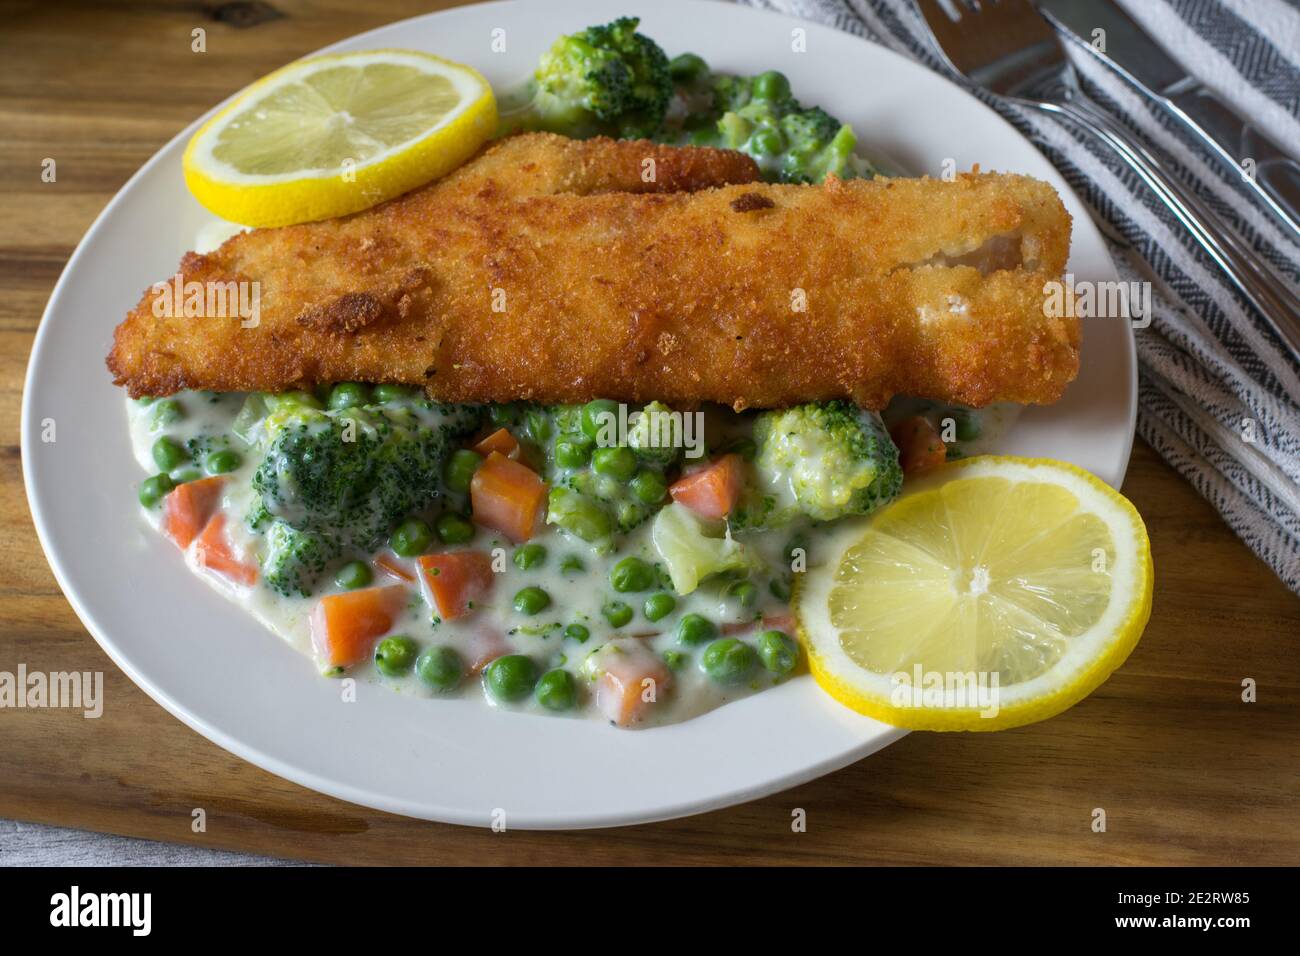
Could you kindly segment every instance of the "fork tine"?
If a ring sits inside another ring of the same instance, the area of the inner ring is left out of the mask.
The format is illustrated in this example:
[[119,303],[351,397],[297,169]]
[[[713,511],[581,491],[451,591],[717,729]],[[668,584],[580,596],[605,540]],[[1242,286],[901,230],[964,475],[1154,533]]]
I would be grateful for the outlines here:
[[948,24],[953,24],[960,20],[964,13],[959,0],[916,0],[924,19],[933,27],[936,20]]
[[939,0],[917,0],[917,6],[920,10],[920,15],[930,29],[931,38],[940,56],[952,63],[945,48],[956,42],[960,31]]

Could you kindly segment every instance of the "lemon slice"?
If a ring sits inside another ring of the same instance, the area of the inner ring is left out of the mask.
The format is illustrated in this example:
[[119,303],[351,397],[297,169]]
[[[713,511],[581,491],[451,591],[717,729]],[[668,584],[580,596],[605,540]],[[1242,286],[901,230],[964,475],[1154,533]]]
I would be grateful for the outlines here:
[[1149,617],[1154,579],[1149,544],[1142,518],[1125,498],[1085,471],[1059,461],[986,456],[946,465],[871,517],[842,528],[811,558],[817,563],[800,579],[795,596],[800,632],[815,679],[824,690],[854,710],[898,726],[934,730],[996,730],[1037,721],[1057,714],[1089,694],[1129,656]]
[[465,162],[494,132],[498,115],[490,84],[473,68],[424,53],[404,50],[377,50],[319,56],[294,62],[256,82],[194,134],[186,149],[182,163],[187,184],[200,203],[222,218],[248,226],[273,226],[339,216],[365,209],[443,175]]

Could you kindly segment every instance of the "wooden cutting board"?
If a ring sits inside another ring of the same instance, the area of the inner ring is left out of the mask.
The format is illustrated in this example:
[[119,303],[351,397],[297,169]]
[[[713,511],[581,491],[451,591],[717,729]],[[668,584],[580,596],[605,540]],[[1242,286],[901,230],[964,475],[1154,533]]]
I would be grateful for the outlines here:
[[[631,863],[972,863],[995,864],[1120,863],[1293,864],[1300,859],[1299,603],[1233,535],[1213,510],[1140,442],[1124,488],[1149,523],[1157,574],[1155,608],[1146,636],[1128,663],[1093,696],[1061,717],[1033,727],[991,735],[915,734],[850,768],[776,796],[732,809],[653,826],[572,833],[490,832],[412,821],[341,803],[280,780],[219,749],[168,715],[116,669],[81,626],[54,582],[36,538],[24,495],[18,442],[20,394],[32,338],[50,291],[76,242],[113,193],[153,152],[194,117],[246,83],[295,57],[357,32],[450,3],[274,1],[202,7],[187,3],[9,4],[0,42],[0,330],[0,671],[103,671],[106,711],[97,721],[68,710],[0,710],[0,816],[159,839],[339,863]],[[191,53],[191,30],[205,29],[207,53]],[[41,162],[57,159],[57,183],[41,182]],[[1240,700],[1244,678],[1257,682],[1258,703]],[[193,810],[205,810],[206,833],[192,830]],[[1106,832],[1092,829],[1097,808],[1106,811]],[[806,813],[806,832],[794,832],[791,815]]]

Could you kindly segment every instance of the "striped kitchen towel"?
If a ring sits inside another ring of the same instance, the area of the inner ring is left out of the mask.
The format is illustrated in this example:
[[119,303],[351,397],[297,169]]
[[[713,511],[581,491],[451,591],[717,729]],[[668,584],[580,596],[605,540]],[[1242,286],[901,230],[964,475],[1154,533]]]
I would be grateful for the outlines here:
[[[1088,205],[1103,229],[1122,279],[1152,281],[1152,323],[1135,334],[1140,364],[1138,433],[1216,507],[1231,527],[1296,593],[1300,589],[1300,368],[1267,326],[1125,164],[1098,142],[1039,111],[1001,101],[976,92],[1040,148]],[[1203,82],[1293,156],[1300,156],[1300,9],[1281,0],[1117,0],[1122,6]],[[1070,50],[1088,94],[1144,140],[1182,181],[1290,283],[1300,285],[1300,243],[1267,213],[1239,178],[1137,92],[1091,56]],[[747,4],[826,24],[872,40],[957,80],[934,50],[926,25],[911,0],[740,0]]]

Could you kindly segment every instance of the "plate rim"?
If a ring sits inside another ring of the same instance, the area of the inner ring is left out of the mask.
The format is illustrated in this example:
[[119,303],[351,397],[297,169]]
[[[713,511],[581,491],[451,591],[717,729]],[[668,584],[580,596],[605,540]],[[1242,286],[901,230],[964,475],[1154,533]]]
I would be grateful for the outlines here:
[[[126,676],[169,714],[216,745],[266,771],[317,792],[364,807],[457,825],[486,826],[482,818],[461,812],[430,813],[427,804],[420,805],[319,775],[306,767],[285,762],[202,719],[164,689],[145,677],[86,605],[57,551],[51,545],[52,533],[34,476],[33,434],[37,431],[33,394],[39,387],[35,373],[40,358],[55,337],[48,320],[66,291],[94,237],[137,186],[176,145],[241,94],[239,89],[193,120],[162,145],[116,191],[79,240],[52,289],[35,333],[24,376],[20,418],[20,444],[25,495],[39,542],[62,593],[89,634]],[[511,823],[511,828],[546,830],[585,829],[658,822],[749,802],[831,773],[889,746],[908,734],[904,728],[890,728],[862,745],[756,785],[665,805],[655,812],[585,814],[571,819]],[[898,61],[904,69],[920,70],[943,82],[1017,138],[1033,146],[1015,127],[959,84],[886,46],[832,27],[782,13],[710,0],[677,0],[681,3],[706,4],[799,25],[840,33]],[[303,56],[313,56],[361,43],[374,35],[420,21],[451,16],[475,16],[525,5],[525,0],[496,0],[486,3],[427,12],[385,24],[339,40]],[[1118,488],[1130,464],[1137,413],[1137,364],[1135,335],[1130,325],[1124,338],[1130,396],[1120,469],[1113,483]],[[1094,221],[1086,224],[1102,238],[1101,248],[1114,270],[1114,262]],[[1057,174],[1086,210],[1086,202]]]

